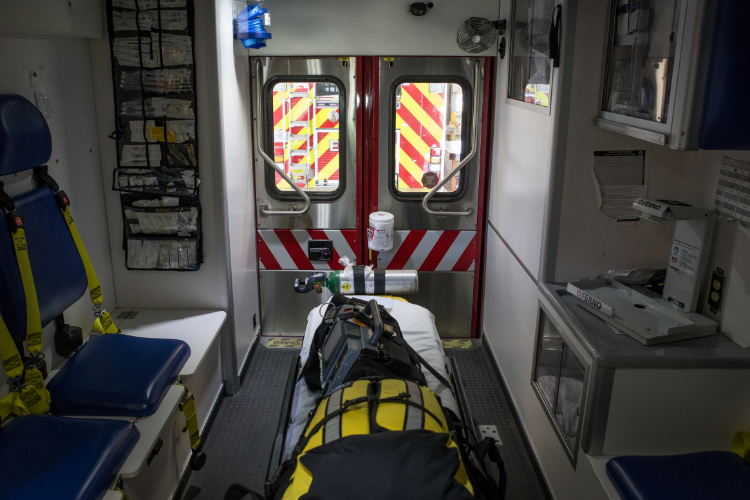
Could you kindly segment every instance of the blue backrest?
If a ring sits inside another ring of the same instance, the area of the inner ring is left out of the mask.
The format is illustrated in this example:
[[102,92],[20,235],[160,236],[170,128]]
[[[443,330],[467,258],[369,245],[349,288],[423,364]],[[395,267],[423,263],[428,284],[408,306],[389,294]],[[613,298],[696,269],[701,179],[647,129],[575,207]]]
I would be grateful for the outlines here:
[[12,174],[28,170],[46,164],[51,156],[52,146],[51,135],[45,119],[41,113],[33,104],[23,97],[15,94],[0,94],[0,176]]
[[[26,236],[30,261],[39,303],[42,325],[48,324],[79,299],[87,288],[85,270],[72,238],[52,192],[48,187],[40,187],[13,198],[17,209],[23,216],[26,227]],[[16,95],[0,95],[0,176],[19,172],[43,165],[51,155],[51,136],[44,117],[27,99]],[[25,338],[26,308],[24,291],[12,243],[10,230],[4,217],[0,224],[0,313],[14,339],[19,342]]]

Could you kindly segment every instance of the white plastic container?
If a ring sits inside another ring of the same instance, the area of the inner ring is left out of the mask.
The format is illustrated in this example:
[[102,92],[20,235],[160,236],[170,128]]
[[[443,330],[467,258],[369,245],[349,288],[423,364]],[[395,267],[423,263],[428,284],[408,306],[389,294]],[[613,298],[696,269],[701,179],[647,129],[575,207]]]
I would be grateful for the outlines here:
[[393,239],[394,217],[392,214],[385,212],[375,212],[370,214],[369,218],[368,239],[368,246],[371,250],[380,251],[385,251],[393,249]]

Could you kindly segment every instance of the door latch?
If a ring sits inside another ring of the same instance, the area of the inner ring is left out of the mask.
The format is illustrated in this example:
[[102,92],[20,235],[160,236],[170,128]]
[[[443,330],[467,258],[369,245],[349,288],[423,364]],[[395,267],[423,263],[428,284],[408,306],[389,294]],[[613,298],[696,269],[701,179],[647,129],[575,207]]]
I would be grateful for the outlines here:
[[333,244],[331,240],[310,240],[308,243],[308,257],[310,261],[329,261],[333,260]]

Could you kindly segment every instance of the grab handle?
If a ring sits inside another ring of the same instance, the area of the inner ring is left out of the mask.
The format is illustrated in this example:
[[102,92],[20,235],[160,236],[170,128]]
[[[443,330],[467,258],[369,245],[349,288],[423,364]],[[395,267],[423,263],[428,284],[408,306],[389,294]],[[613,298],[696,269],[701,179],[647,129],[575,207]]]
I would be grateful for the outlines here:
[[468,216],[474,213],[472,209],[462,212],[437,212],[430,209],[427,204],[430,198],[435,194],[447,183],[462,170],[475,155],[477,148],[478,137],[477,126],[479,119],[479,96],[480,92],[478,86],[480,69],[479,62],[475,60],[474,63],[473,90],[472,121],[472,146],[469,153],[452,172],[430,191],[426,194],[422,201],[422,208],[427,214],[437,216]]
[[255,127],[255,146],[256,150],[266,162],[270,164],[279,175],[304,199],[305,207],[301,210],[277,211],[269,210],[265,208],[260,209],[265,216],[275,216],[279,215],[288,216],[300,216],[306,214],[309,210],[311,205],[311,201],[308,195],[293,182],[288,176],[263,149],[263,126],[262,122],[263,116],[262,109],[262,90],[263,86],[262,77],[262,63],[261,59],[256,59],[256,81],[257,117]]
[[377,301],[374,299],[369,301],[368,306],[372,321],[373,327],[373,334],[369,341],[370,345],[376,345],[382,335],[384,328],[379,306],[378,305]]

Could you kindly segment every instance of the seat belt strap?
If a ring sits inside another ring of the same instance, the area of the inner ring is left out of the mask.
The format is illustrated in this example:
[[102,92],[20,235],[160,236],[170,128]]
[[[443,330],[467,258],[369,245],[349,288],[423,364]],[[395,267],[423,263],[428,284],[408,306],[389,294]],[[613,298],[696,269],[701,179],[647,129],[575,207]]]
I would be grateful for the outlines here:
[[104,333],[121,333],[107,311],[101,309],[103,298],[100,283],[94,269],[93,265],[78,231],[70,211],[70,204],[69,199],[65,193],[48,173],[47,165],[34,168],[34,175],[39,184],[46,185],[55,195],[57,203],[71,235],[84,267],[91,300],[94,305],[96,318],[91,329]]
[[0,359],[2,363],[3,370],[8,377],[11,390],[7,395],[0,400],[0,425],[12,414],[16,416],[45,413],[49,412],[49,393],[44,387],[42,375],[36,368],[30,367],[26,369],[24,379],[24,368],[20,354],[1,315],[0,318]]
[[175,384],[184,387],[184,393],[178,408],[184,413],[186,420],[186,426],[183,432],[187,430],[189,434],[191,447],[193,451],[197,450],[201,445],[200,433],[198,427],[197,416],[195,406],[194,397],[188,388],[184,384],[179,383]]
[[120,333],[120,331],[114,323],[109,313],[101,309],[101,305],[103,301],[103,297],[100,284],[92,263],[70,212],[70,204],[69,199],[64,191],[60,190],[55,194],[57,202],[78,252],[84,266],[91,300],[97,310],[97,317],[92,328],[102,333]]

